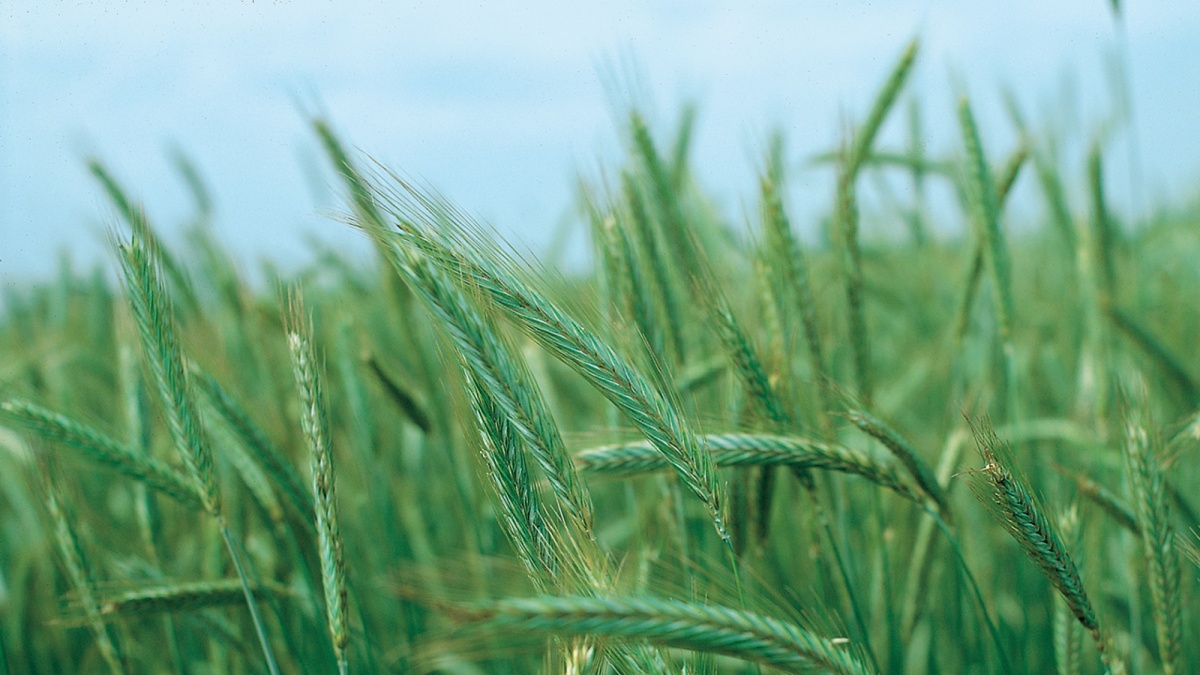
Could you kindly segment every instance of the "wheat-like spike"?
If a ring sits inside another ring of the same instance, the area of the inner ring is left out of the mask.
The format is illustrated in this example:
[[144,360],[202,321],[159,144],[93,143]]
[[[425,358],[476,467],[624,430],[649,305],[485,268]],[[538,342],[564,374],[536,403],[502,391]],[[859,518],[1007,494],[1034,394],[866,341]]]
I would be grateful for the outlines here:
[[39,457],[37,468],[44,506],[50,518],[60,558],[69,581],[77,594],[87,622],[95,637],[97,646],[110,672],[117,674],[125,672],[119,652],[100,615],[100,611],[91,582],[87,574],[81,545],[68,517],[60,488],[52,474],[51,464],[46,457]]
[[551,531],[536,491],[532,486],[518,435],[512,423],[499,407],[490,392],[467,371],[467,391],[482,443],[481,453],[504,515],[504,528],[526,569],[531,580],[540,591],[546,592],[557,587],[561,570],[561,562],[552,540]]
[[[613,584],[593,535],[591,500],[585,485],[579,479],[550,410],[526,365],[490,318],[419,251],[395,245],[394,237],[384,236],[376,215],[363,223],[380,251],[444,327],[455,344],[467,382],[467,392],[483,442],[482,455],[505,516],[505,530],[535,584],[544,589],[554,587],[563,581],[562,567],[578,573],[585,589],[609,589]],[[557,542],[526,471],[523,447],[530,451],[547,475],[565,511],[587,536],[579,555],[563,563],[556,549]],[[640,648],[619,646],[610,655],[620,663],[633,664],[629,671],[645,670],[641,665],[662,660],[657,655]],[[367,183],[344,156],[332,153],[341,166],[342,173],[360,199],[359,189]],[[359,213],[378,214],[373,204],[359,204]],[[329,133],[327,143],[338,144]]]
[[[561,590],[567,580],[564,573],[574,565],[585,578],[584,590],[606,589],[612,586],[611,579],[602,578],[606,573],[593,567],[592,551],[584,552],[577,561],[560,554],[554,536],[528,475],[519,435],[490,392],[474,380],[470,371],[466,370],[468,396],[475,415],[483,447],[481,454],[488,469],[488,476],[497,494],[503,516],[502,524],[530,578],[540,593]],[[617,646],[611,656],[633,672],[643,669],[647,663],[654,663],[654,655],[636,647]]]
[[1155,456],[1159,444],[1147,429],[1145,418],[1146,394],[1144,389],[1132,396],[1126,391],[1125,439],[1124,446],[1129,479],[1133,495],[1148,574],[1161,666],[1166,675],[1182,672],[1182,593],[1178,551],[1175,545],[1175,532],[1171,522],[1170,507],[1162,469]]
[[[150,397],[140,366],[137,347],[130,338],[133,328],[130,316],[126,313],[120,316],[117,344],[117,363],[119,387],[122,394],[122,415],[127,443],[139,456],[150,457],[152,452],[153,430],[149,412]],[[140,543],[147,562],[152,566],[161,567],[163,557],[162,553],[161,506],[144,484],[139,484],[133,494],[135,515]],[[161,622],[166,647],[179,673],[183,670],[178,632],[173,617],[163,616]],[[191,488],[191,483],[180,476],[180,482]],[[201,509],[198,497],[193,508]]]
[[[619,326],[630,320],[637,330],[631,335],[646,352],[650,363],[667,364],[663,330],[658,324],[654,305],[639,256],[630,239],[628,214],[621,203],[602,205],[597,201],[598,197],[588,185],[581,188],[590,227],[594,253],[600,260],[600,277],[604,290],[603,298],[607,317],[610,323]],[[656,374],[666,374],[661,368]]]
[[[567,581],[564,571],[578,571],[585,590],[610,588],[613,583],[605,570],[591,530],[591,502],[585,486],[577,477],[573,462],[564,469],[558,465],[558,456],[571,462],[552,416],[522,361],[518,360],[501,335],[442,274],[418,256],[406,260],[397,256],[395,261],[432,313],[442,321],[458,347],[467,382],[468,396],[481,437],[483,459],[502,511],[504,529],[534,584],[542,591],[554,590]],[[527,447],[545,471],[563,506],[589,538],[575,561],[563,561],[550,522],[530,481],[522,446]],[[643,650],[618,648],[611,656],[627,664],[645,663]]]
[[[1001,206],[1000,191],[987,164],[977,126],[968,100],[964,97],[959,101],[958,112],[968,164],[968,172],[977,236],[985,244],[986,254],[985,258],[992,276],[997,321],[1001,338],[1006,345],[1011,344],[1014,307],[1009,257],[1000,224],[1000,214]],[[1012,179],[1023,160],[1010,163]]]
[[992,283],[994,309],[1003,358],[1003,376],[1001,380],[1005,414],[1012,420],[1018,415],[1017,377],[1014,338],[1015,305],[1013,295],[1009,252],[1001,226],[1001,205],[1000,189],[1010,188],[1024,159],[1023,148],[1019,148],[1005,183],[997,187],[987,163],[981,140],[969,100],[964,96],[959,100],[958,115],[966,154],[969,201],[978,240],[986,250],[986,260]]
[[[622,175],[623,200],[628,212],[628,227],[630,234],[625,243],[637,255],[626,253],[630,266],[636,266],[635,257],[649,269],[647,293],[648,299],[643,301],[642,311],[648,315],[638,322],[645,334],[647,327],[654,327],[646,336],[652,346],[658,345],[657,334],[663,332],[661,354],[655,354],[662,367],[667,369],[685,361],[686,349],[679,308],[684,304],[678,301],[676,287],[671,283],[670,266],[660,248],[650,216],[646,211],[643,190],[631,173],[625,171]],[[655,309],[662,314],[662,321],[655,321],[652,314]],[[664,358],[670,349],[670,358]],[[636,290],[640,286],[631,286]]]
[[[982,276],[988,239],[977,234],[971,252],[971,261],[968,268],[967,278],[956,319],[954,335],[957,344],[961,345],[969,326],[971,310]],[[1029,155],[1028,146],[1022,143],[1009,157],[1001,169],[996,185],[997,207],[1002,211],[1010,193]]]
[[107,466],[162,493],[191,508],[203,508],[201,496],[193,480],[153,457],[135,452],[90,426],[33,403],[20,399],[12,399],[0,403],[0,418],[5,418],[27,429],[43,439],[70,450],[81,457]]
[[[490,319],[440,272],[416,249],[397,245],[393,238],[386,235],[377,216],[363,219],[362,225],[385,256],[420,296],[427,307],[445,326],[471,375],[492,394],[489,405],[497,405],[505,412],[546,474],[567,512],[588,536],[592,538],[592,508],[590,496],[575,475],[575,470],[549,408],[524,364]],[[366,182],[343,155],[334,154],[343,164],[342,170],[355,193],[355,200],[363,201]],[[409,413],[418,420],[424,419],[426,431],[431,426],[423,412],[418,409]],[[373,360],[373,368],[386,385],[393,383]],[[360,211],[378,214],[377,207],[373,203],[360,205]],[[326,130],[327,142],[339,148],[334,137]]]
[[167,248],[163,244],[148,220],[144,211],[127,193],[108,169],[97,159],[89,159],[88,164],[89,172],[98,180],[122,219],[130,226],[135,236],[141,238],[154,253],[157,263],[173,285],[174,290],[182,296],[180,299],[185,312],[195,310],[199,304],[192,285],[182,267]]
[[845,161],[851,174],[855,176],[871,152],[875,139],[885,120],[902,90],[914,65],[919,49],[919,40],[914,38],[906,46],[875,98],[866,119],[856,132],[849,154]]
[[568,596],[559,597],[515,598],[450,608],[451,614],[482,627],[564,636],[590,635],[644,640],[652,644],[710,653],[723,654],[790,672],[814,672],[862,675],[871,671],[844,638],[829,639],[791,623],[752,612],[721,606],[651,598],[612,597],[602,598]]
[[662,293],[658,292],[659,301],[655,301],[656,286],[651,283],[656,275],[643,273],[645,252],[639,253],[628,231],[632,227],[623,221],[618,222],[615,218],[609,217],[602,223],[603,233],[614,267],[613,273],[618,276],[618,299],[627,315],[634,322],[650,361],[658,366],[657,372],[666,375],[670,370],[669,364],[675,360],[667,354],[667,339],[656,311],[662,304]]
[[566,511],[584,532],[591,538],[593,514],[590,495],[576,475],[575,469],[550,410],[527,368],[490,318],[440,271],[418,252],[396,246],[388,246],[388,253],[393,263],[433,314],[443,324],[454,343],[468,372],[489,394],[488,405],[497,407],[521,437],[546,475]]
[[852,409],[846,412],[848,418],[860,429],[873,437],[886,447],[900,463],[904,465],[918,486],[938,507],[943,514],[948,513],[948,505],[944,492],[930,468],[920,457],[913,446],[900,434],[870,412],[863,409]]
[[189,378],[183,364],[174,317],[165,288],[162,283],[156,250],[143,240],[136,229],[129,243],[120,246],[120,259],[126,291],[165,411],[172,439],[192,478],[198,484],[201,501],[206,511],[220,519],[220,500],[211,451],[201,427]]
[[[387,256],[433,315],[439,319],[456,346],[467,382],[467,393],[481,437],[483,459],[504,515],[503,526],[531,580],[542,592],[557,588],[568,581],[563,572],[577,572],[584,590],[609,590],[613,583],[604,567],[604,558],[595,543],[591,498],[585,484],[580,481],[550,410],[522,359],[487,315],[420,253],[387,245]],[[588,538],[573,561],[563,561],[553,530],[528,476],[523,447],[531,453],[545,473],[563,508]],[[636,646],[617,646],[609,656],[635,672],[659,660],[658,655]]]
[[855,179],[848,169],[841,169],[842,175],[838,182],[836,209],[837,237],[848,318],[849,341],[852,350],[855,381],[860,396],[869,404],[872,400],[870,363],[871,359],[863,301],[864,285],[861,249],[859,244],[858,221],[859,216],[855,192]]
[[[388,256],[432,314],[442,323],[456,346],[467,381],[467,392],[483,442],[483,458],[504,514],[505,530],[534,583],[544,591],[565,583],[564,571],[577,571],[585,590],[607,590],[614,584],[604,567],[604,557],[595,544],[592,528],[593,513],[590,495],[567,451],[548,406],[523,361],[490,318],[440,271],[418,253],[389,245]],[[528,475],[522,446],[528,449],[546,475],[565,511],[587,536],[579,554],[568,566],[561,558],[553,532]],[[611,656],[616,659],[636,663],[653,662],[652,655],[638,649],[619,648]]]
[[[794,436],[731,433],[704,436],[700,439],[716,466],[787,466],[797,469],[823,469],[858,475],[918,503],[923,499],[900,478],[894,469],[864,453],[842,446]],[[645,441],[586,449],[574,456],[581,470],[589,472],[628,475],[662,470],[668,467],[667,460]]]
[[[1060,597],[1055,597],[1053,625],[1056,667],[1059,675],[1078,675],[1081,663],[1082,634],[1079,623],[1072,615],[1067,603]],[[1075,505],[1071,505],[1059,518],[1059,525],[1063,536],[1075,547],[1080,543],[1079,512]]]
[[1089,631],[1106,666],[1115,671],[1119,667],[1082,582],[1078,569],[1041,504],[1036,500],[1023,479],[1013,474],[1007,466],[1008,453],[989,422],[974,420],[971,427],[986,465],[973,475],[972,489],[991,514],[1008,532],[1059,593],[1076,619]]
[[343,674],[346,669],[346,650],[349,640],[348,596],[344,547],[339,527],[332,441],[320,367],[312,340],[311,319],[304,308],[299,292],[290,293],[287,320],[287,339],[299,395],[301,422],[312,457],[313,498],[327,614],[327,623],[336,657]]
[[694,281],[698,298],[706,308],[709,319],[715,324],[717,333],[734,366],[734,370],[745,387],[762,415],[770,422],[775,431],[784,431],[792,422],[792,416],[786,408],[782,399],[771,382],[758,350],[734,314],[729,301],[709,273],[702,272]]
[[859,218],[855,186],[859,170],[870,153],[876,137],[910,73],[918,51],[919,43],[915,38],[908,45],[878,93],[864,122],[855,133],[839,165],[837,184],[836,217],[838,228],[837,241],[840,255],[849,324],[848,328],[858,393],[869,406],[872,399],[871,355],[863,300],[864,286],[862,257],[858,234]]
[[[158,614],[191,611],[213,607],[238,605],[245,603],[244,590],[239,578],[185,582],[156,581],[140,587],[128,589],[113,593],[101,593],[97,599],[100,616],[109,621],[121,618],[141,618]],[[285,597],[289,590],[276,584],[268,583],[263,585],[251,585],[254,596],[262,597],[269,593],[278,597]]]
[[287,458],[283,451],[251,417],[248,413],[216,379],[201,370],[197,364],[189,362],[189,368],[195,377],[195,381],[200,391],[217,412],[222,416],[232,429],[282,489],[297,512],[305,516],[306,524],[308,515],[312,513],[312,495],[300,477],[299,473]]
[[[772,291],[781,316],[793,311],[799,311],[815,381],[822,382],[829,376],[823,349],[804,250],[792,231],[780,194],[782,176],[777,172],[771,172],[761,180],[764,237],[763,256],[772,284]],[[820,391],[823,406],[828,409],[828,391],[822,387]],[[787,350],[794,348],[793,340],[786,339]],[[785,336],[790,329],[790,322],[784,321]]]
[[[719,340],[732,361],[735,373],[748,393],[755,412],[769,423],[769,430],[779,433],[790,431],[794,424],[794,417],[784,403],[782,397],[766,371],[758,349],[735,316],[729,301],[714,279],[711,265],[704,265],[693,280],[693,293],[705,308],[709,320],[715,325]],[[758,514],[756,529],[759,537],[765,538],[768,533],[775,481],[774,466],[764,466],[759,477],[757,494]],[[813,488],[811,476],[802,471],[796,471],[797,477],[809,490]]]
[[590,382],[623,413],[662,452],[684,482],[706,507],[722,540],[729,541],[723,508],[724,497],[709,456],[701,449],[693,433],[673,404],[609,345],[508,270],[516,265],[496,252],[486,252],[479,241],[462,253],[446,244],[446,239],[458,236],[469,240],[468,219],[440,200],[423,193],[393,175],[401,191],[392,193],[376,188],[377,197],[387,200],[399,228],[389,233],[399,247],[415,247],[442,271],[489,296],[496,306],[511,317],[519,327]]
[[[125,426],[125,440],[129,450],[140,456],[149,456],[151,453],[153,429],[148,412],[149,403],[145,385],[141,372],[135,347],[123,338],[117,348],[118,373],[120,378],[122,398],[122,410]],[[123,334],[130,328],[127,321],[121,321],[121,327]]]
[[656,148],[645,120],[636,110],[630,114],[630,123],[635,149],[645,169],[652,191],[650,201],[655,205],[662,232],[675,258],[673,265],[683,279],[689,279],[700,271],[695,241],[685,219],[677,190]]
[[597,203],[598,196],[584,183],[579,188],[581,195],[582,208],[586,214],[591,242],[591,249],[598,260],[597,277],[603,291],[601,296],[604,304],[606,314],[615,320],[624,316],[631,316],[632,299],[631,284],[622,245],[619,240],[620,230],[616,223],[616,216],[608,206]]

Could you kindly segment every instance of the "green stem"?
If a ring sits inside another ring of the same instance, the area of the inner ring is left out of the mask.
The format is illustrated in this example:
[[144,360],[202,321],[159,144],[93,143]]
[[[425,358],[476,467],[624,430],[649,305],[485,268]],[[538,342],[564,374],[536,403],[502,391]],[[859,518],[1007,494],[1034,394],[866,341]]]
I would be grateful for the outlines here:
[[229,551],[241,583],[246,600],[256,632],[261,644],[270,675],[280,675],[280,671],[266,636],[265,631],[250,584],[239,553],[227,526],[223,523],[218,523],[220,531]]
[[924,510],[931,516],[948,541],[972,591],[996,649],[997,655],[1001,663],[1000,672],[1005,673],[1014,672],[1008,663],[998,630],[988,610],[978,585],[965,560],[956,538],[940,515],[927,505],[923,505]]
[[875,672],[883,672],[874,650],[866,623],[849,572],[834,536],[832,529],[827,518],[824,518],[823,524],[845,588],[849,598],[855,621],[862,636],[864,646],[871,661]]

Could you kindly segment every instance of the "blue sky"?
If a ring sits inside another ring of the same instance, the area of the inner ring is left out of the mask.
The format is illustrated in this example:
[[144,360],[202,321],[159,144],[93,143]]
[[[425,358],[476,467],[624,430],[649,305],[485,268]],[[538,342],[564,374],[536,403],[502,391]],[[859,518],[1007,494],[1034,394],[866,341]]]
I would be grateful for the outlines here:
[[[990,3],[878,2],[642,2],[568,3],[550,0],[520,3],[400,2],[8,2],[0,5],[0,284],[51,275],[64,248],[81,264],[107,263],[104,230],[112,214],[84,166],[85,157],[99,156],[140,200],[170,241],[190,211],[186,192],[170,161],[171,149],[180,148],[196,162],[215,196],[217,234],[248,265],[265,256],[291,266],[308,259],[310,235],[350,250],[362,250],[356,235],[326,216],[338,203],[303,111],[324,111],[347,140],[390,166],[420,178],[513,238],[540,248],[568,215],[574,178],[611,166],[621,147],[614,100],[651,102],[658,130],[669,130],[683,101],[695,101],[700,111],[694,157],[700,178],[734,222],[740,222],[763,141],[774,128],[785,131],[793,161],[836,143],[849,120],[860,119],[872,94],[909,37],[921,36],[922,52],[911,92],[921,99],[934,152],[956,148],[953,108],[956,86],[971,93],[993,156],[1000,158],[1014,142],[997,94],[1011,87],[1034,120],[1050,120],[1069,131],[1066,162],[1081,165],[1082,148],[1112,114],[1113,99],[1107,67],[1114,57],[1118,34],[1106,1]],[[1200,165],[1200,3],[1128,2],[1124,9],[1144,203],[1196,195]],[[826,176],[814,171],[799,174],[792,191],[799,223],[811,222],[829,204]],[[1110,163],[1115,186],[1127,185],[1129,155],[1124,134],[1115,137]],[[1114,188],[1114,199],[1128,209],[1131,190]],[[621,90],[633,80],[641,82],[640,95]],[[634,69],[639,77],[612,77]]]

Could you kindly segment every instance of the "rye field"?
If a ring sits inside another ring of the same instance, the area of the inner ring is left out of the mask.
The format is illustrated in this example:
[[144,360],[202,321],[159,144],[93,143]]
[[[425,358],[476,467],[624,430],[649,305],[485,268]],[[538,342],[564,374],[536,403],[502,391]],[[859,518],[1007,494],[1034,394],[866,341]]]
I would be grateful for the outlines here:
[[[356,228],[373,246],[368,259],[326,250],[298,273],[247,269],[214,236],[203,177],[182,171],[196,198],[195,218],[178,241],[139,206],[137,185],[123,185],[99,157],[87,166],[112,207],[110,269],[80,272],[65,264],[56,279],[8,293],[0,320],[0,665],[5,673],[1062,673],[1196,673],[1200,419],[1196,336],[1200,334],[1200,203],[1152,204],[1140,218],[1122,217],[1104,172],[1119,150],[1101,136],[1073,155],[1013,104],[1007,114],[1018,141],[1003,146],[980,132],[971,99],[957,100],[954,153],[926,153],[919,112],[904,86],[920,50],[914,41],[899,56],[871,104],[823,157],[795,158],[781,135],[768,141],[741,217],[718,210],[690,169],[691,114],[657,125],[636,108],[624,118],[625,160],[578,188],[577,224],[590,241],[590,263],[580,271],[517,252],[445,196],[360,152],[324,118],[310,123],[345,200],[331,227]],[[819,223],[796,223],[789,188],[800,163],[836,176]],[[1040,203],[1031,222],[1015,222],[1006,200],[1025,181]],[[905,187],[904,198],[863,209],[879,175]],[[951,191],[954,209],[928,209],[923,197],[932,185]],[[878,141],[887,121],[908,129],[907,144]]]

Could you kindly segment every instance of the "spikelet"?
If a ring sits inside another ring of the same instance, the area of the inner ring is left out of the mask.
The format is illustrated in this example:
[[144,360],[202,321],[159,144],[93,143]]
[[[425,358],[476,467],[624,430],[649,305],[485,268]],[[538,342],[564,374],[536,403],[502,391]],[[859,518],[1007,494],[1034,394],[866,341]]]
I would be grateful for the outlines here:
[[311,453],[313,486],[313,499],[318,538],[321,572],[325,595],[328,625],[336,658],[342,671],[346,671],[346,649],[349,643],[348,596],[344,547],[339,528],[332,442],[321,372],[312,340],[311,322],[298,291],[290,294],[287,321],[287,339],[299,395],[302,427]]

